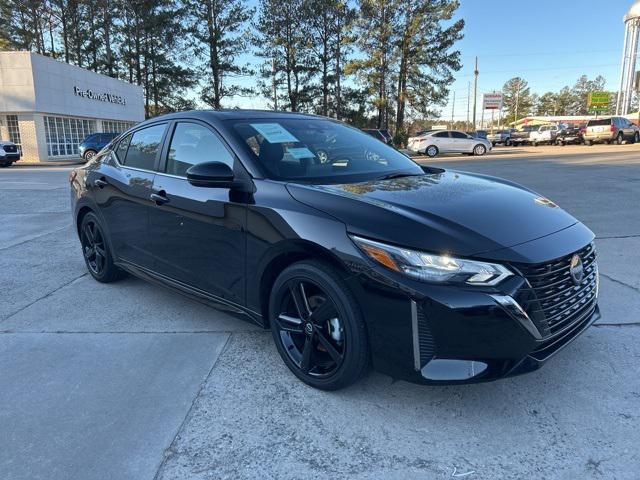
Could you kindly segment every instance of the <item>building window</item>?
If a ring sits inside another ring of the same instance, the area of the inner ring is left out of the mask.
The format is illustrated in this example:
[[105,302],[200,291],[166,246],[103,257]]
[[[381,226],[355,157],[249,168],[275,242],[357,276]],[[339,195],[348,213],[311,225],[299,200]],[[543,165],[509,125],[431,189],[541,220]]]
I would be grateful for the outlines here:
[[44,116],[47,148],[49,157],[70,156],[74,156],[79,154],[79,144],[89,135],[96,132],[96,121],[76,118],[62,117],[56,117]]
[[121,133],[127,130],[135,124],[133,122],[111,121],[106,121],[102,120],[102,131],[105,133]]
[[21,140],[18,119],[17,115],[7,115],[6,120],[7,118],[7,125],[8,129],[9,141],[13,142],[21,149]]

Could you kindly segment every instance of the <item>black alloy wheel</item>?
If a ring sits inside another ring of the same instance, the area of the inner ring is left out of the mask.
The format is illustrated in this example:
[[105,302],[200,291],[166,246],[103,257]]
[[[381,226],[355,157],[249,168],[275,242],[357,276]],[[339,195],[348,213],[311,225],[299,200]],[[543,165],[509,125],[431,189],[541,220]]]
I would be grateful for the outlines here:
[[114,265],[112,255],[103,229],[101,226],[97,217],[94,213],[88,213],[83,217],[80,229],[80,240],[86,265],[91,275],[97,280],[104,283],[108,283],[117,280],[123,276],[124,272]]
[[293,373],[304,382],[316,388],[330,391],[342,388],[356,381],[364,372],[368,363],[368,349],[364,324],[355,298],[336,270],[320,262],[304,261],[293,265],[285,270],[275,282],[270,301],[270,322],[275,343],[282,358]]

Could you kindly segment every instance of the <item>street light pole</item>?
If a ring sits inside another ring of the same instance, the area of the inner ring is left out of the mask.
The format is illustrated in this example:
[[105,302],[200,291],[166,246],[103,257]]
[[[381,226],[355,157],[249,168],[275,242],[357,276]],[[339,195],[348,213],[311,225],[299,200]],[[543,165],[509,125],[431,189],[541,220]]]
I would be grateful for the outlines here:
[[470,118],[470,112],[471,92],[471,83],[469,80],[468,84],[468,88],[467,105],[467,120],[466,118],[467,129],[469,128]]
[[477,85],[479,72],[478,67],[478,58],[477,55],[475,59],[474,80],[474,88],[473,111],[473,130],[475,131],[476,127],[477,115]]
[[454,127],[454,121],[455,107],[456,97],[456,93],[454,90],[453,95],[452,107],[451,120],[451,127],[449,128],[453,129]]

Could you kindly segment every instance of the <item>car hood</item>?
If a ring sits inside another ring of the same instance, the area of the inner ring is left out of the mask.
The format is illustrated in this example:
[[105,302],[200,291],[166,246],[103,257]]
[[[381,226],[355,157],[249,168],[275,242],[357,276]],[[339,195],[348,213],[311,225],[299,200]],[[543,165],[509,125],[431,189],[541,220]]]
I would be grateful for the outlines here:
[[295,199],[330,215],[345,223],[349,232],[374,239],[412,248],[469,256],[511,247],[552,234],[576,224],[577,220],[549,200],[516,184],[492,177],[455,171],[440,170],[432,174],[350,184],[326,185],[287,184],[287,188]]

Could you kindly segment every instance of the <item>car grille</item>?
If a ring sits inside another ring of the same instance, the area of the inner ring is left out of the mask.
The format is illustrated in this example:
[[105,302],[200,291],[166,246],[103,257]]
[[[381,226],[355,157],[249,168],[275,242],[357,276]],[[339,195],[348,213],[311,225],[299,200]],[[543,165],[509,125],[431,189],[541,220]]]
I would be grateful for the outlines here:
[[523,308],[537,327],[544,339],[554,337],[566,331],[581,321],[595,309],[597,299],[598,279],[597,254],[593,243],[576,252],[582,261],[585,276],[579,285],[574,284],[570,272],[570,264],[574,253],[544,264],[528,265],[520,264],[516,267],[522,272],[531,287],[519,300]]

